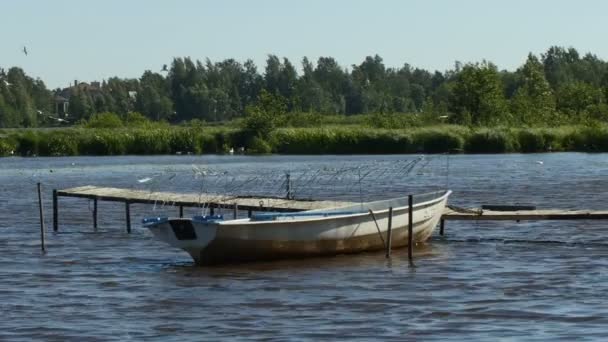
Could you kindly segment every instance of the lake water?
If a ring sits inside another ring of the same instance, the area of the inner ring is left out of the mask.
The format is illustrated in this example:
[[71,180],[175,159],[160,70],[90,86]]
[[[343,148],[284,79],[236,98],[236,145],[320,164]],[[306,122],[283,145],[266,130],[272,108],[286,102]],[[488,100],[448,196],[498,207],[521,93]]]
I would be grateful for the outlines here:
[[[416,268],[409,268],[405,251],[395,251],[390,261],[381,253],[203,268],[195,267],[187,254],[155,240],[139,223],[142,217],[178,213],[170,204],[132,205],[133,233],[125,234],[124,205],[99,202],[99,231],[93,232],[90,201],[60,198],[60,233],[47,233],[47,254],[40,254],[36,182],[43,183],[47,224],[51,223],[51,190],[91,184],[152,190],[199,191],[224,191],[231,193],[282,195],[284,172],[291,172],[295,196],[359,201],[404,195],[449,187],[454,191],[449,203],[461,206],[478,206],[482,204],[533,204],[540,208],[606,209],[608,198],[608,154],[561,154],[428,156],[418,161],[419,156],[163,156],[143,157],[5,158],[0,161],[0,340],[99,341],[157,340],[192,341],[229,339],[300,340],[605,340],[608,335],[608,250],[606,221],[498,222],[481,223],[448,221],[445,236],[436,236],[415,251]],[[199,213],[199,209],[186,209],[187,216]]]

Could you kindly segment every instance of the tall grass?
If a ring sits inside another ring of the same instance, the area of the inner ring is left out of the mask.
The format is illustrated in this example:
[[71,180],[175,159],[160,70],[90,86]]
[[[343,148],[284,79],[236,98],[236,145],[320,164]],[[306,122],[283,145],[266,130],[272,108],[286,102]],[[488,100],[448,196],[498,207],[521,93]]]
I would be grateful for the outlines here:
[[506,127],[473,129],[462,126],[447,125],[404,129],[375,129],[360,125],[304,128],[279,128],[266,137],[251,137],[234,128],[197,126],[170,126],[107,128],[70,128],[59,130],[17,130],[0,136],[0,156],[15,154],[25,156],[118,155],[132,154],[143,155],[186,153],[200,154],[205,153],[224,153],[233,148],[244,147],[248,153],[314,154],[393,154],[416,153],[440,153],[460,151],[467,153],[499,153],[520,152],[524,153],[558,151],[608,152],[608,126],[565,126],[553,128],[512,128]]

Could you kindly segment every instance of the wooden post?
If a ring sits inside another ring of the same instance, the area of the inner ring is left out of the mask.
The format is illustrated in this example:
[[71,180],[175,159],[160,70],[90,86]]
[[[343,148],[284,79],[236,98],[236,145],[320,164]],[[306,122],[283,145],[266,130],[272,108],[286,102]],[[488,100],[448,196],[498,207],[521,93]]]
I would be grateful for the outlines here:
[[413,256],[413,203],[413,195],[408,195],[408,258],[410,261],[412,264]]
[[440,235],[442,236],[444,235],[444,231],[445,221],[446,220],[442,219],[440,221]]
[[182,218],[183,218],[183,214],[184,210],[183,205],[180,205],[179,208],[179,217]]
[[45,234],[44,215],[42,198],[41,189],[41,183],[39,182],[37,183],[38,201],[39,206],[40,224],[40,231],[41,249],[44,254],[45,251]]
[[291,190],[291,186],[290,173],[286,173],[286,199],[290,200],[292,199]]
[[58,231],[58,201],[57,190],[55,189],[53,189],[52,198],[53,196],[53,231],[56,232]]
[[127,200],[125,203],[126,217],[126,221],[127,233],[131,234],[131,228],[130,209],[130,204]]
[[250,209],[248,209],[248,218],[251,218],[252,216],[252,210]]
[[392,229],[392,224],[393,208],[389,206],[388,219],[387,238],[386,257],[386,258],[390,258],[392,245],[391,247]]
[[233,218],[236,220],[238,217],[238,204],[236,203],[234,203],[233,212]]
[[96,198],[94,198],[93,203],[93,226],[95,231],[97,230],[98,226],[98,199]]

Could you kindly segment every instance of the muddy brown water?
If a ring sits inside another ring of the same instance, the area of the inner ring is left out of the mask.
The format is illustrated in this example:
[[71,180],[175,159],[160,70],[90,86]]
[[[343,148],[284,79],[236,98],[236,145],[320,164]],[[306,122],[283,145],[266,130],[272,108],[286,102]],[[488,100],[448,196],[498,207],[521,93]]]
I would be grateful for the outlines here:
[[[408,266],[406,251],[395,251],[389,261],[380,253],[261,263],[236,264],[204,268],[194,266],[187,254],[158,242],[138,223],[143,217],[178,213],[171,205],[132,205],[133,234],[125,234],[124,205],[101,202],[99,206],[99,230],[93,233],[90,201],[60,198],[60,232],[47,234],[47,254],[39,252],[36,182],[43,182],[47,223],[51,223],[50,189],[92,184],[106,186],[182,191],[220,190],[239,185],[232,192],[281,194],[281,174],[291,170],[298,196],[360,201],[445,188],[446,184],[454,191],[450,203],[462,206],[478,206],[482,204],[533,204],[540,208],[606,209],[608,201],[608,154],[564,154],[488,155],[429,156],[409,172],[380,172],[397,164],[402,169],[417,156],[191,156],[35,158],[0,158],[0,340],[13,341],[121,341],[134,340],[191,341],[228,339],[305,340],[604,340],[608,335],[608,221],[489,222],[448,222],[444,238],[436,233],[428,243],[415,249],[415,269]],[[359,181],[360,173],[352,170],[333,177],[330,172],[362,166],[361,170],[376,168],[373,178]],[[315,182],[306,183],[317,170],[323,170]],[[186,209],[186,215],[198,214],[199,209]]]

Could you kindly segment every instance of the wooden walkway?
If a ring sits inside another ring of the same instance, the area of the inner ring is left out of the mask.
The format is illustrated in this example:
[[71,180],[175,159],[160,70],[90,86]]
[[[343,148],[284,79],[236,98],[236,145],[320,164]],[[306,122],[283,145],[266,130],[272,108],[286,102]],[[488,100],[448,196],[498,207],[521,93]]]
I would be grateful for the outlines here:
[[442,219],[445,220],[453,220],[480,221],[485,220],[500,221],[543,220],[603,220],[608,219],[608,211],[571,210],[558,210],[554,209],[538,210],[506,211],[495,211],[476,209],[472,209],[460,210],[456,208],[446,207]]
[[[183,218],[183,207],[204,207],[209,208],[209,214],[213,215],[215,208],[232,209],[234,218],[238,216],[238,210],[247,210],[249,218],[256,211],[291,212],[338,207],[355,204],[351,202],[301,200],[293,200],[282,198],[277,198],[242,196],[229,196],[213,194],[190,194],[167,192],[155,192],[131,189],[91,186],[84,186],[60,190],[53,190],[53,230],[58,232],[59,197],[66,197],[85,198],[93,201],[93,226],[97,229],[97,201],[104,201],[121,202],[125,204],[125,213],[127,232],[131,231],[130,204],[157,204],[179,207],[179,216]],[[470,209],[447,206],[441,218],[440,232],[443,236],[445,220],[474,221],[511,221],[534,220],[603,220],[608,219],[608,211],[570,210],[532,210],[510,211],[497,211],[477,209]]]
[[236,218],[238,210],[246,210],[249,216],[255,211],[292,212],[336,207],[353,204],[349,202],[327,201],[293,200],[282,198],[278,198],[243,196],[229,196],[214,194],[190,194],[167,192],[154,192],[142,190],[93,186],[89,185],[61,190],[53,190],[53,227],[54,231],[58,230],[59,197],[67,197],[84,198],[93,200],[93,226],[97,228],[97,201],[104,201],[120,202],[125,203],[125,209],[127,228],[127,232],[131,232],[130,213],[130,204],[159,204],[179,207],[179,213],[182,218],[184,207],[204,207],[209,208],[209,213],[213,216],[215,208],[232,209]]

